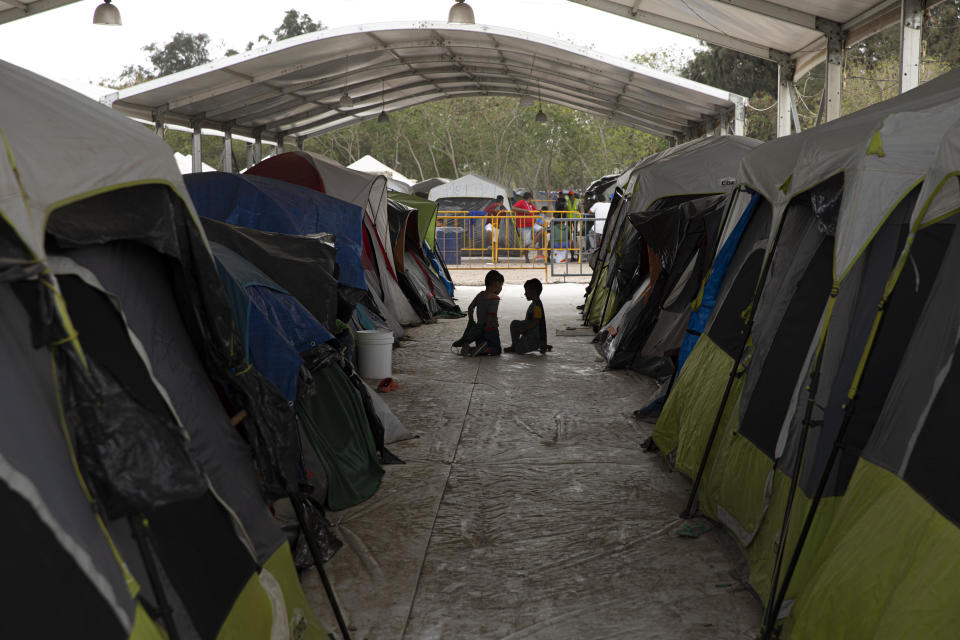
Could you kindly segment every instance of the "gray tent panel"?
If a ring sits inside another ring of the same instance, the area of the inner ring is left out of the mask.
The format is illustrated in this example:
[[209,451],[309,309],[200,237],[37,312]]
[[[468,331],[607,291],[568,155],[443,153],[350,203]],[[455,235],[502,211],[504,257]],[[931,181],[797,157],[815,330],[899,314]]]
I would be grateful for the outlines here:
[[143,344],[154,375],[169,396],[178,415],[190,434],[191,452],[209,478],[218,495],[237,515],[252,543],[259,563],[265,563],[286,540],[267,508],[255,471],[249,449],[230,422],[180,317],[177,303],[161,257],[143,247],[127,243],[112,243],[106,246],[85,248],[69,251],[68,256],[95,274],[107,292],[118,299],[131,329]]

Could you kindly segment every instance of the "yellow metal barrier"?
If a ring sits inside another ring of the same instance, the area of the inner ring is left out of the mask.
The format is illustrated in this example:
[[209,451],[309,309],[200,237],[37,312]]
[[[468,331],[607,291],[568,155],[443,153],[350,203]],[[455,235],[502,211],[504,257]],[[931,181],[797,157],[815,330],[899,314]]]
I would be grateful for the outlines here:
[[[444,258],[449,268],[460,269],[518,269],[543,268],[546,281],[561,255],[566,266],[562,275],[583,275],[583,269],[578,266],[585,263],[583,240],[584,220],[572,212],[566,211],[540,210],[531,215],[513,213],[494,216],[472,215],[467,211],[440,211],[437,217],[436,249]],[[569,265],[578,265],[577,271],[572,272]],[[554,260],[554,252],[559,252]]]

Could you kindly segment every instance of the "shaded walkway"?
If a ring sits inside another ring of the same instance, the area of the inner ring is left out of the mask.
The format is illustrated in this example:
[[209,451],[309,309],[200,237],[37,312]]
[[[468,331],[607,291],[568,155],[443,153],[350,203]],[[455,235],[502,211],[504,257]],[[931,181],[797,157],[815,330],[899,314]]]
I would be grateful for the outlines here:
[[[716,530],[690,541],[674,535],[689,483],[669,471],[658,457],[639,450],[652,426],[638,423],[630,416],[652,390],[652,383],[629,372],[604,371],[588,336],[555,336],[555,329],[579,324],[575,307],[582,299],[583,285],[547,285],[543,296],[553,354],[467,359],[451,355],[448,345],[459,336],[465,321],[443,321],[410,330],[411,340],[394,353],[394,373],[402,387],[384,397],[416,438],[390,446],[408,464],[388,467],[382,488],[371,500],[351,510],[331,514],[345,546],[327,567],[357,639],[440,639],[751,638],[759,623],[759,605],[733,576],[735,552]],[[501,297],[501,325],[522,316],[527,304],[518,285],[507,285]],[[312,571],[306,582],[311,599],[330,629],[337,628]],[[464,308],[479,288],[461,286],[457,291]]]

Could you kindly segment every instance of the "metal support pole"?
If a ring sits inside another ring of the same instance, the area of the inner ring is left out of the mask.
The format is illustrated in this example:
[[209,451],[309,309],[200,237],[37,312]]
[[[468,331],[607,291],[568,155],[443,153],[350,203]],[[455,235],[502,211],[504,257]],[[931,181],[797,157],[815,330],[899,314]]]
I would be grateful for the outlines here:
[[173,612],[166,595],[157,565],[154,558],[152,548],[147,529],[142,516],[132,514],[128,519],[132,535],[136,543],[142,559],[156,600],[157,611],[150,615],[159,615],[163,622],[169,640],[179,640],[179,634],[174,621]]
[[791,63],[779,63],[778,68],[777,117],[777,137],[784,137],[791,134],[791,122],[790,115],[792,108],[793,95],[791,91],[795,66]]
[[222,169],[224,172],[233,173],[232,130],[229,126],[224,129],[223,148],[223,154]]
[[199,120],[193,123],[192,148],[192,170],[194,173],[198,173],[202,171],[202,153],[201,126]]
[[802,129],[799,118],[798,107],[798,101],[796,93],[796,89],[792,82],[789,84],[791,100],[790,103],[790,109],[795,133],[800,133]]
[[276,143],[277,147],[276,154],[278,155],[284,153],[284,134],[279,132],[276,136]]
[[255,133],[254,139],[253,150],[253,163],[255,164],[259,163],[262,159],[262,131],[258,128]]
[[823,20],[817,19],[817,28],[824,33],[827,39],[826,71],[824,89],[826,96],[826,121],[829,122],[837,119],[841,116],[844,49],[845,35],[838,24]]
[[747,101],[745,100],[738,100],[735,102],[734,115],[734,135],[741,136],[746,135],[745,126],[745,112]]
[[165,124],[162,116],[156,116],[155,118],[154,131],[161,139],[165,139]]
[[302,137],[297,137],[296,142],[296,144],[298,151],[303,151],[304,142],[304,138]]
[[289,498],[294,510],[303,536],[314,561],[314,565],[318,573],[344,640],[350,640],[349,631],[331,584],[323,566],[322,553],[312,535],[302,497],[292,494]]
[[920,81],[920,63],[922,40],[922,29],[924,13],[924,0],[901,0],[900,45],[900,92],[902,93],[918,86]]

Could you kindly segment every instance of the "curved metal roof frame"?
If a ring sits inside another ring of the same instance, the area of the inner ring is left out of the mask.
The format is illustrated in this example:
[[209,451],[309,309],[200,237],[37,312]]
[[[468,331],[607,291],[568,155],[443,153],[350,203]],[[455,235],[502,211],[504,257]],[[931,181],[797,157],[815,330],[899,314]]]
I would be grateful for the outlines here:
[[[575,3],[628,18],[782,64],[791,62],[795,64],[794,78],[799,78],[826,58],[827,34],[842,33],[847,47],[900,22],[900,0],[681,0],[568,0]],[[931,0],[928,5],[936,4],[941,0]]]
[[[665,137],[687,138],[716,127],[725,128],[737,107],[747,102],[741,96],[642,67],[553,39],[506,28],[419,21],[370,25],[326,30],[284,40],[264,48],[229,57],[105,96],[100,101],[126,114],[151,121],[228,130],[239,135],[310,137],[376,118],[382,110],[390,112],[438,99],[475,96],[532,96]],[[345,90],[354,101],[352,109],[341,108],[338,101]]]
[[80,0],[0,0],[0,24],[11,22],[15,20],[27,17],[79,1]]

